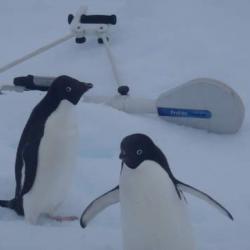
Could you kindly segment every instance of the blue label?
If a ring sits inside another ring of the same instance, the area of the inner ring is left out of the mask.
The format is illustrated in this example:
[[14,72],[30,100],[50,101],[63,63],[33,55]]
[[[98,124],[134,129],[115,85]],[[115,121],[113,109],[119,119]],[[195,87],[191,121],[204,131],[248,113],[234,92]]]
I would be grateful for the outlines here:
[[212,113],[208,110],[189,109],[169,108],[158,107],[158,112],[159,116],[179,117],[194,118],[210,119],[212,117]]

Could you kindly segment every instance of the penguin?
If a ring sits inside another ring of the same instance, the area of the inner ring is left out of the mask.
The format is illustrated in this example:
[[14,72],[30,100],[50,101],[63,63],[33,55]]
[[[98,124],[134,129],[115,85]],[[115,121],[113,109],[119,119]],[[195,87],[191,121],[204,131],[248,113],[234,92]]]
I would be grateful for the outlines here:
[[74,106],[77,104],[84,93],[94,86],[90,83],[84,83],[68,76],[58,76],[52,83],[43,99],[35,106],[23,130],[17,149],[15,165],[15,179],[16,183],[15,196],[12,200],[0,200],[0,206],[12,209],[19,215],[24,216],[27,221],[33,224],[36,224],[40,216],[45,214],[59,220],[64,218],[53,217],[53,213],[59,205],[63,202],[66,191],[68,190],[73,170],[74,162],[76,158],[76,148],[78,136],[77,131],[77,125],[73,115]]
[[144,134],[133,134],[124,138],[121,143],[121,151],[119,158],[122,160],[119,185],[99,197],[90,203],[82,214],[80,221],[81,226],[85,228],[92,219],[100,212],[110,205],[120,202],[121,208],[121,214],[123,241],[123,250],[164,250],[168,249],[175,250],[195,250],[195,243],[192,232],[192,227],[188,216],[184,194],[183,192],[187,192],[208,202],[233,221],[231,213],[218,202],[207,194],[175,178],[170,169],[167,159],[161,150],[155,144],[150,137]]

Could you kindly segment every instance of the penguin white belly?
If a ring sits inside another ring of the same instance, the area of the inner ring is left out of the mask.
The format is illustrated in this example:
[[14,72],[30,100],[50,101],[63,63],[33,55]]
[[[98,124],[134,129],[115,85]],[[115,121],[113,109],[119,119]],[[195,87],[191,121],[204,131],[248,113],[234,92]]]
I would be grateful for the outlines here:
[[184,202],[180,200],[173,184],[167,173],[158,165],[152,161],[145,161],[135,169],[130,169],[124,164],[121,174],[120,181],[120,195],[121,209],[124,250],[195,250],[191,227]]
[[63,201],[69,187],[74,168],[76,158],[78,133],[76,124],[72,112],[73,105],[67,101],[62,101],[55,112],[49,117],[45,125],[44,134],[40,143],[38,154],[38,165],[34,183],[31,189],[24,197],[23,202],[25,217],[30,223],[36,223],[39,215],[46,213],[51,214]]

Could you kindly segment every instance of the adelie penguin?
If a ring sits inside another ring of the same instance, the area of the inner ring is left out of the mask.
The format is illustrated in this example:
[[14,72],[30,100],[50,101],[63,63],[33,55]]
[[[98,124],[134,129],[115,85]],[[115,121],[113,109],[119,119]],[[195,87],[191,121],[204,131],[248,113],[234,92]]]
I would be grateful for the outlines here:
[[25,126],[21,136],[17,150],[15,168],[15,175],[16,185],[15,198],[8,201],[0,200],[0,206],[10,208],[16,211],[17,214],[24,215],[26,220],[32,224],[36,223],[41,214],[46,214],[57,219],[61,217],[53,217],[53,213],[58,206],[62,203],[69,186],[74,167],[76,157],[77,129],[77,125],[73,113],[74,106],[78,103],[83,94],[94,86],[89,83],[82,82],[67,76],[60,76],[54,80],[44,98],[34,108]]
[[176,179],[170,169],[166,157],[148,136],[141,134],[134,134],[124,138],[121,143],[121,149],[120,158],[122,161],[122,166],[120,176],[120,184],[108,192],[93,201],[82,214],[80,222],[82,227],[86,227],[89,222],[100,212],[107,207],[120,201],[124,250],[194,250],[195,246],[192,234],[192,229],[187,214],[183,192],[187,192],[196,196],[208,202],[214,206],[233,221],[232,215],[219,203],[205,193],[195,188]]

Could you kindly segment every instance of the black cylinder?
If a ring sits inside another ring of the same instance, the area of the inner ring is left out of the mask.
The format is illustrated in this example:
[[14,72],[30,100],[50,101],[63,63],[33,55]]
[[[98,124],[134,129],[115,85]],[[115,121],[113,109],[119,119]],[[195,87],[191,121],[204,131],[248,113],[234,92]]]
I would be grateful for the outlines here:
[[73,14],[69,14],[68,17],[68,24],[72,24],[71,23],[73,20],[74,19],[74,15]]
[[128,95],[129,89],[129,87],[125,85],[121,85],[123,86],[118,87],[118,93],[123,96],[126,95]]
[[32,75],[28,75],[26,76],[18,77],[14,78],[14,82],[13,82],[15,86],[21,86],[26,88],[26,90],[34,90],[47,91],[49,88],[50,82],[48,82],[47,86],[45,85],[37,85],[34,80],[34,76]]
[[116,15],[82,15],[80,21],[81,23],[96,24],[108,24],[115,25],[117,21]]
[[79,38],[75,38],[76,43],[81,44],[86,42],[86,38],[85,37],[81,37]]

